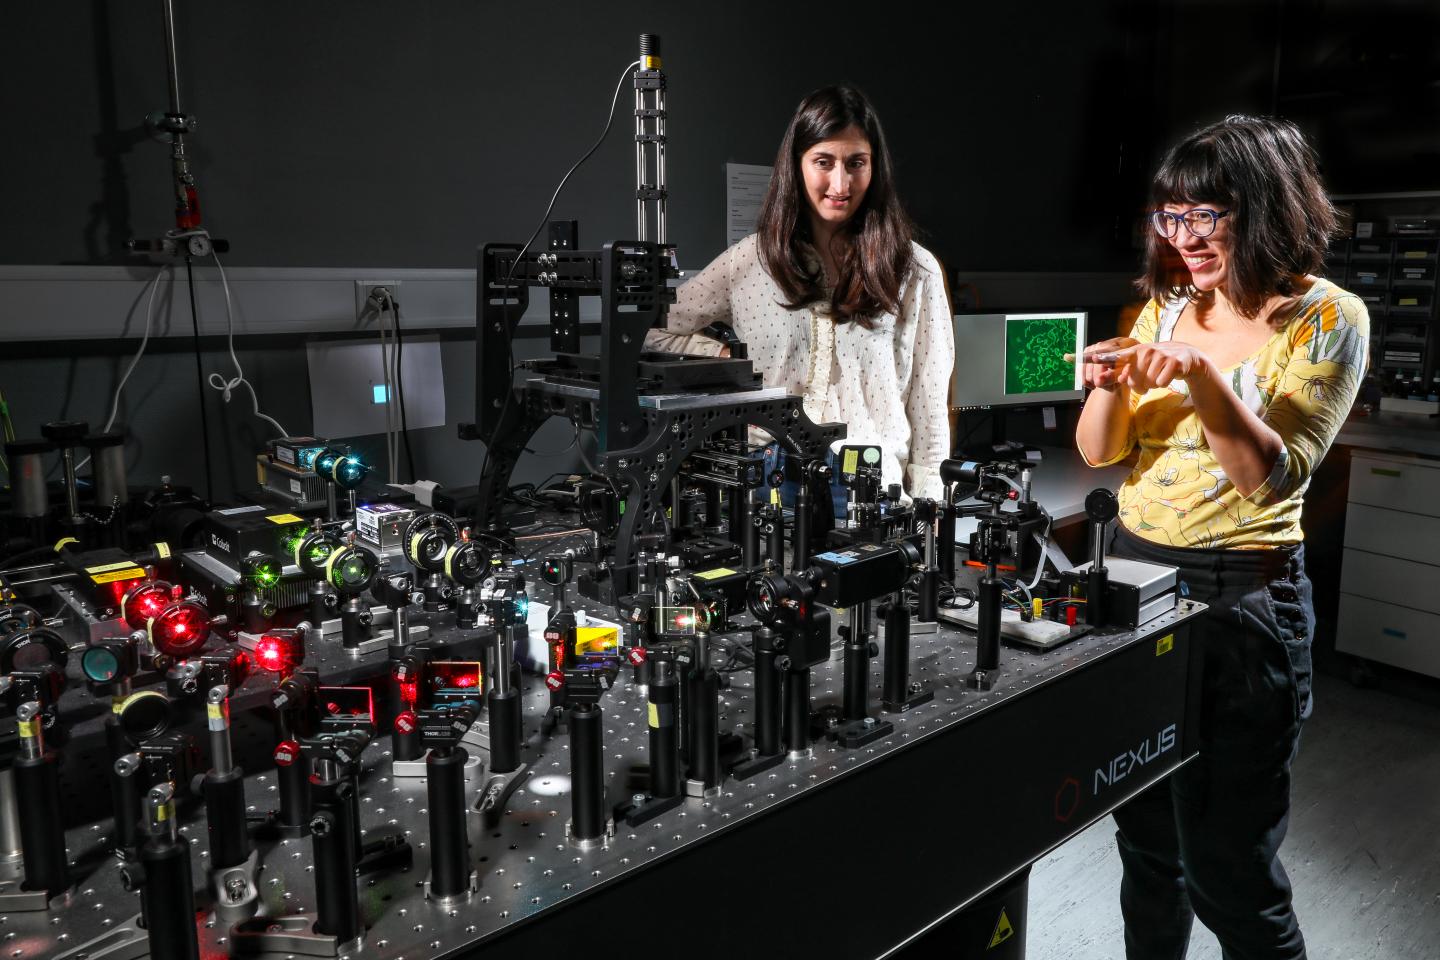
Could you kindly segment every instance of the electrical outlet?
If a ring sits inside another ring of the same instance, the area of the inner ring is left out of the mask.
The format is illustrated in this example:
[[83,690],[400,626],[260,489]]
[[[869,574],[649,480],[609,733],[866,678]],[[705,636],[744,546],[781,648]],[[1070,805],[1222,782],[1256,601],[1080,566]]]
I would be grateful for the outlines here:
[[371,292],[379,288],[389,289],[392,297],[399,299],[398,288],[401,282],[397,280],[355,280],[355,316],[358,322],[375,319],[375,308],[369,301]]

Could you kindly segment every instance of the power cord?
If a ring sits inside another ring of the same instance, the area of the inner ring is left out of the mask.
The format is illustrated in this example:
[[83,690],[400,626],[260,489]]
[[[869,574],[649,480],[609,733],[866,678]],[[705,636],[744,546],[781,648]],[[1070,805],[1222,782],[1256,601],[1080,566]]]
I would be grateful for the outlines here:
[[160,279],[169,270],[173,271],[171,264],[160,268],[150,282],[147,301],[145,325],[140,344],[135,354],[126,368],[115,390],[110,410],[102,432],[107,432],[112,428],[118,413],[118,405],[122,391],[146,349],[151,332],[153,321],[153,311],[154,301]]
[[[282,437],[292,436],[279,422],[260,411],[257,395],[252,385],[245,376],[234,347],[234,323],[233,300],[223,266],[212,244],[211,253],[221,280],[226,306],[227,328],[227,347],[236,375],[227,380],[218,373],[211,373],[207,381],[210,386],[221,393],[224,402],[228,403],[235,388],[243,385],[251,396],[254,416],[269,423]],[[209,231],[198,229],[174,234],[178,237],[202,235],[209,239]]]
[[558,456],[567,452],[572,449],[578,444],[580,429],[578,425],[572,421],[571,425],[573,431],[571,441],[564,447],[558,450],[552,451],[538,451],[528,446],[524,447],[525,452],[534,455],[545,457],[549,457]]
[[400,306],[391,292],[387,291],[383,295],[387,302],[393,318],[393,330],[396,341],[395,378],[400,419],[401,430],[411,482],[415,482],[418,476],[416,470],[408,427],[403,384],[403,337],[401,331]]
[[395,463],[398,455],[396,432],[398,420],[394,400],[397,393],[394,382],[394,355],[387,339],[387,305],[383,288],[374,288],[367,301],[367,310],[374,310],[379,341],[384,398],[386,466],[386,482],[392,484],[399,482]]
[[[153,324],[154,314],[154,302],[159,282],[168,270],[173,274],[173,265],[167,264],[159,268],[149,284],[144,329],[139,347],[122,375],[112,397],[111,407],[102,432],[108,432],[113,426],[118,414],[118,406],[122,392],[128,380],[146,351]],[[76,464],[75,470],[80,470],[90,462],[91,458],[88,454]]]
[[[4,441],[8,443],[16,440],[10,416],[8,403],[4,396],[3,390],[0,390],[0,426]],[[10,469],[6,458],[0,453],[0,464],[5,470],[8,478]]]
[[[545,211],[535,229],[512,261],[504,283],[508,291],[519,262],[545,225],[563,188],[577,169],[592,156],[605,140],[613,125],[619,94],[632,70],[640,65],[640,61],[636,60],[627,65],[623,70],[615,89],[606,125],[597,139],[585,153],[575,162],[560,180]],[[507,364],[512,382],[507,383],[504,399],[495,426],[488,439],[481,463],[480,474],[484,474],[491,450],[508,413],[514,397],[513,376],[515,365],[513,342],[509,327],[509,315],[510,305],[508,295],[501,310],[508,357]]]

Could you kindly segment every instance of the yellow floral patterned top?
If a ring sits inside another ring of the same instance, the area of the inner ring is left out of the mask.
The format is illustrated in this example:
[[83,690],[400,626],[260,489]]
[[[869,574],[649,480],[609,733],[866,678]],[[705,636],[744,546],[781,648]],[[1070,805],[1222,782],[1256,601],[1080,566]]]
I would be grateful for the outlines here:
[[[1213,456],[1184,381],[1131,396],[1132,422],[1123,450],[1097,467],[1137,456],[1134,468],[1119,490],[1119,521],[1132,534],[1170,547],[1258,548],[1299,543],[1303,538],[1300,522],[1303,495],[1311,476],[1352,408],[1365,368],[1369,329],[1368,312],[1360,299],[1326,280],[1317,280],[1305,295],[1290,320],[1250,357],[1223,371],[1237,396],[1283,439],[1284,447],[1267,481],[1249,497],[1241,497]],[[1138,341],[1161,342],[1171,339],[1185,301],[1179,298],[1162,305],[1152,299],[1138,318],[1130,335]]]

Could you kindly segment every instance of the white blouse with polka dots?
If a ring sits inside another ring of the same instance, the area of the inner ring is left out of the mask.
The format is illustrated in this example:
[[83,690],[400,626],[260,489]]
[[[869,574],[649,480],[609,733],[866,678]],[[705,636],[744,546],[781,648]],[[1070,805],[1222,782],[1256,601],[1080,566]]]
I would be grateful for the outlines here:
[[814,422],[844,422],[849,426],[845,444],[870,443],[882,446],[884,483],[902,483],[909,495],[940,499],[944,493],[938,466],[949,454],[948,390],[955,356],[952,320],[938,260],[915,243],[912,263],[900,290],[900,315],[881,314],[871,330],[857,323],[832,323],[826,302],[787,310],[784,294],[762,266],[755,234],[730,247],[700,273],[680,286],[665,329],[650,330],[646,346],[666,352],[717,355],[724,345],[696,332],[716,321],[728,322],[749,348],[749,355],[767,387],[781,387],[803,398],[805,411]]

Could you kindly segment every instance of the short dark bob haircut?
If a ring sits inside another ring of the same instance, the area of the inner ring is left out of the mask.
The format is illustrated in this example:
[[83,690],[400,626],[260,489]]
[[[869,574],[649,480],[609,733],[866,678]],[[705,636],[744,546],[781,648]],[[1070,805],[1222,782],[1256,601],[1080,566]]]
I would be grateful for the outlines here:
[[892,161],[878,116],[862,92],[850,86],[832,86],[813,91],[797,106],[778,151],[773,174],[757,223],[759,255],[764,266],[786,297],[785,307],[793,309],[825,299],[823,266],[812,267],[803,245],[813,243],[800,159],[808,149],[854,126],[864,133],[871,146],[871,178],[860,207],[834,235],[838,275],[829,303],[834,322],[856,321],[868,329],[882,310],[898,314],[901,286],[912,259],[912,228],[895,192]]
[[[1168,152],[1152,180],[1150,199],[1153,210],[1168,203],[1206,205],[1230,211],[1224,222],[1230,239],[1226,297],[1247,317],[1257,317],[1272,296],[1294,294],[1294,278],[1321,270],[1329,242],[1338,234],[1338,215],[1322,185],[1315,153],[1294,123],[1276,118],[1233,115],[1193,133]],[[1198,301],[1202,296],[1189,282],[1189,276],[1169,242],[1147,227],[1144,275],[1135,283],[1142,293],[1162,302],[1179,296]]]

